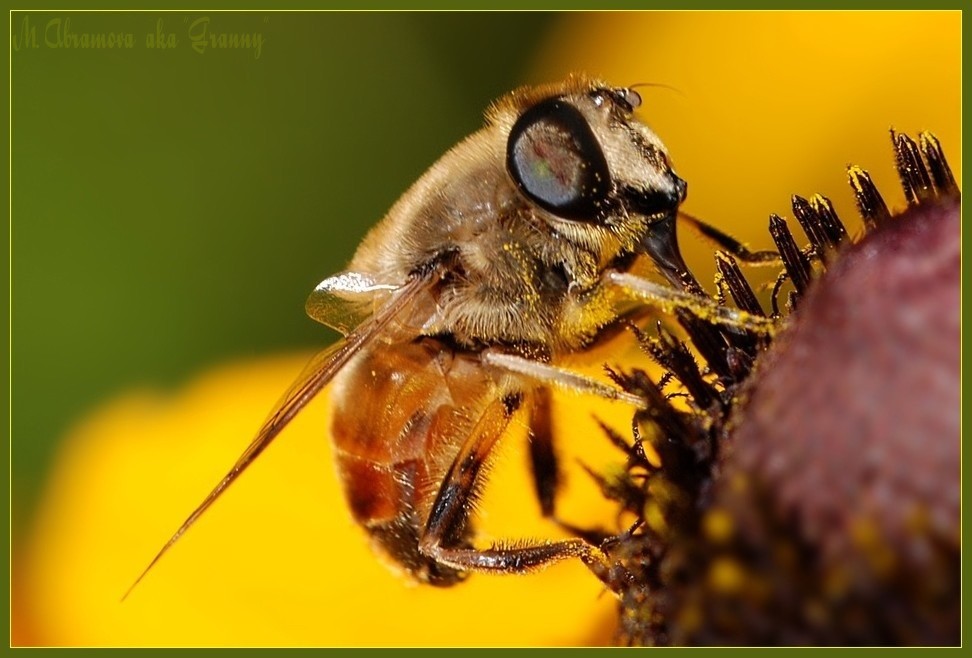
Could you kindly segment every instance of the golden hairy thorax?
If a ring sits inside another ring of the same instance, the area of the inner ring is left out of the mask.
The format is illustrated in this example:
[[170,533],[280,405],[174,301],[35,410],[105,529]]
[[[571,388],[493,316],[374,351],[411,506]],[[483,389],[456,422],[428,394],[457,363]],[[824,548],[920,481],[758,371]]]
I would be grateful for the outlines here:
[[[658,138],[641,124],[629,120],[608,103],[599,107],[589,95],[606,84],[577,76],[563,85],[526,88],[512,92],[489,108],[486,126],[451,149],[405,193],[361,244],[348,269],[373,274],[378,280],[402,280],[437,253],[454,250],[458,273],[443,287],[438,316],[429,320],[429,333],[449,334],[458,344],[472,347],[496,342],[538,344],[550,352],[573,351],[588,343],[599,328],[612,319],[611,300],[599,289],[601,272],[634,249],[651,219],[618,206],[612,221],[600,223],[569,221],[527,200],[511,179],[507,167],[507,143],[519,115],[542,99],[555,95],[570,99],[588,123],[613,166],[622,174],[631,169],[644,185],[659,175],[653,167],[667,167],[667,156]],[[640,140],[638,148],[632,148],[632,134]]]

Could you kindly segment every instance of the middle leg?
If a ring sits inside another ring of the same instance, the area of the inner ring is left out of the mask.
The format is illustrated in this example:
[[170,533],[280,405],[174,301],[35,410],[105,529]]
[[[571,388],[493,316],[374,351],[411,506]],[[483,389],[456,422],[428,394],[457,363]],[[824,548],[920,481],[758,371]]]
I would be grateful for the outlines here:
[[552,424],[551,392],[547,387],[540,387],[532,395],[532,405],[529,411],[529,420],[530,440],[529,444],[531,472],[533,476],[534,484],[542,515],[546,518],[555,517],[555,499],[561,480],[557,457],[554,447]]

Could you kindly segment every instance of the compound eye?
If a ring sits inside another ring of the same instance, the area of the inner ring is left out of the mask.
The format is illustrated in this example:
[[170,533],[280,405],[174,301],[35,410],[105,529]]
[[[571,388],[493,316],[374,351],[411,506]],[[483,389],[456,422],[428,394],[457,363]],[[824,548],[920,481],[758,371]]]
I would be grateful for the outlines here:
[[540,103],[525,112],[512,127],[507,148],[507,167],[516,184],[529,198],[556,215],[569,219],[587,221],[595,220],[608,192],[610,185],[610,175],[604,154],[585,118],[578,109],[561,99],[551,99]]

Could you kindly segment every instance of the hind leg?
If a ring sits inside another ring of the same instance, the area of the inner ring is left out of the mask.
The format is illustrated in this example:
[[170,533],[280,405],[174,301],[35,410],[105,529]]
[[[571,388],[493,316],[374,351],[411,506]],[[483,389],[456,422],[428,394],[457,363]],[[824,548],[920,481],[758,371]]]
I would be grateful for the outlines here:
[[482,484],[481,477],[485,466],[514,414],[521,407],[524,395],[514,391],[490,403],[475,424],[449,468],[440,487],[419,544],[422,553],[438,562],[459,570],[494,573],[524,573],[537,570],[564,559],[579,558],[604,580],[610,568],[607,558],[601,550],[580,539],[553,541],[525,544],[521,542],[502,542],[485,549],[470,547],[462,541],[472,508]]

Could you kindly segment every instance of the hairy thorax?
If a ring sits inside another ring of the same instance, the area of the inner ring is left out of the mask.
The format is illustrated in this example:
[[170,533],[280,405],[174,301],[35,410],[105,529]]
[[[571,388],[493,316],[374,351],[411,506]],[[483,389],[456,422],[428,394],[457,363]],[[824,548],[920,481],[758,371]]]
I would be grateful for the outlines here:
[[[452,160],[462,157],[462,151],[452,151],[430,170],[368,236],[358,251],[349,269],[371,273],[380,280],[401,280],[444,253],[453,259],[452,275],[443,283],[431,317],[415,319],[426,335],[447,335],[459,345],[471,348],[494,344],[536,345],[549,353],[576,350],[591,340],[599,328],[612,319],[611,306],[600,287],[599,274],[625,247],[612,233],[600,229],[598,234],[563,234],[508,186],[502,166],[481,165],[460,170]],[[469,137],[474,143],[479,134]],[[578,237],[587,243],[579,246]]]

